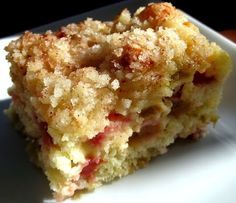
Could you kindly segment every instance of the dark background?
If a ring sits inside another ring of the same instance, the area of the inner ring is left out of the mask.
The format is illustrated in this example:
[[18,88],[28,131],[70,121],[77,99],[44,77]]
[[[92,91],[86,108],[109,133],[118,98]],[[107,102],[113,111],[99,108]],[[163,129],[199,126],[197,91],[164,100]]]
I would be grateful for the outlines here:
[[[97,8],[110,4],[118,2],[123,0],[85,0],[81,1],[63,0],[52,1],[48,0],[47,1],[43,0],[38,1],[32,0],[30,4],[29,1],[20,0],[16,1],[16,2],[12,0],[2,4],[0,14],[0,21],[1,25],[0,32],[0,38],[9,35],[26,30],[48,23],[68,17],[75,15]],[[198,0],[170,0],[175,6],[183,10],[201,21],[214,29],[218,31],[229,29],[236,29],[236,9],[233,4],[233,0],[216,1],[204,0],[206,1]]]

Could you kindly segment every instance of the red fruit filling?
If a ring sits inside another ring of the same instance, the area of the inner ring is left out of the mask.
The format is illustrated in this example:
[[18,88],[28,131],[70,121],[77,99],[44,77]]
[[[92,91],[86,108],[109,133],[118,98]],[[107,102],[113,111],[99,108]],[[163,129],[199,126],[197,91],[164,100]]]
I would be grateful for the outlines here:
[[99,164],[101,163],[101,159],[97,157],[98,158],[88,158],[88,163],[82,170],[80,174],[82,178],[86,179],[89,180],[87,179],[92,179],[94,176]]
[[[98,133],[96,136],[89,140],[89,144],[90,143],[96,146],[101,146],[107,134],[111,132],[116,130],[119,127],[116,125],[110,125],[105,127],[103,132]],[[118,122],[125,123],[130,122],[130,118],[127,117],[117,113],[110,113],[107,118],[111,121],[114,122]]]
[[203,85],[208,84],[216,80],[214,76],[207,76],[206,73],[201,73],[197,72],[194,74],[193,83],[195,85]]
[[39,124],[42,135],[42,144],[43,146],[48,148],[54,145],[52,138],[47,131],[48,125],[46,124],[48,123],[42,122]]
[[125,116],[121,115],[123,114],[115,113],[110,113],[107,118],[111,121],[116,122],[130,122],[131,120],[129,117]]
[[104,132],[101,132],[99,133],[94,137],[90,140],[89,141],[90,143],[96,146],[101,146],[101,145],[104,140],[107,133],[110,132],[110,127],[106,126],[104,129]]

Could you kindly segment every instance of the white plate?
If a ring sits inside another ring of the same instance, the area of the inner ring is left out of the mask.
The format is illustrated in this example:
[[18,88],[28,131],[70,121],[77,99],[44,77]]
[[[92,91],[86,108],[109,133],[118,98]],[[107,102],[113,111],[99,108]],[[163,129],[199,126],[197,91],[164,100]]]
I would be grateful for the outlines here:
[[[154,159],[148,167],[120,180],[104,186],[89,194],[83,196],[78,202],[83,203],[89,202],[116,203],[132,201],[139,202],[156,202],[165,203],[169,202],[194,203],[235,203],[236,201],[236,102],[235,87],[236,89],[236,72],[234,69],[224,89],[224,95],[220,110],[221,119],[218,123],[215,129],[211,129],[209,135],[198,142],[176,144],[171,148],[167,154]],[[2,114],[2,110],[8,107],[10,101],[7,95],[7,89],[11,84],[9,76],[9,66],[5,59],[5,53],[2,48],[10,42],[14,37],[0,39],[0,85],[1,89],[0,94],[0,159],[0,202],[23,202],[21,203],[53,202],[46,178],[39,169],[36,169],[28,160],[27,154],[24,151],[24,141],[16,133],[10,124],[7,118]],[[44,31],[47,29],[54,29],[71,22],[77,22],[88,16],[107,20],[112,18],[115,14],[123,8],[127,7],[133,10],[141,5],[145,5],[148,1],[135,1],[127,1],[103,8],[77,16],[60,21],[33,30],[36,31]],[[236,45],[193,18],[189,17],[192,22],[195,23],[208,38],[216,42],[229,52],[232,57],[234,64],[236,64]],[[65,202],[72,202],[70,199]]]

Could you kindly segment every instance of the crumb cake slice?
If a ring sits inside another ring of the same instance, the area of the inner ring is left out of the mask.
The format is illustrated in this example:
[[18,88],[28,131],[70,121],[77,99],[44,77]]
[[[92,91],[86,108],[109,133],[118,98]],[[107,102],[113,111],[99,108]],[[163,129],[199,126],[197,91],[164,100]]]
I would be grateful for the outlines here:
[[44,34],[34,34],[26,31],[19,39],[10,43],[6,48],[8,52],[7,58],[11,64],[10,73],[14,85],[8,90],[12,98],[12,103],[8,111],[8,115],[17,117],[22,124],[22,130],[27,137],[37,163],[44,171],[50,182],[50,186],[58,200],[73,196],[76,191],[96,188],[102,184],[129,174],[146,165],[150,158],[166,152],[169,145],[173,143],[177,138],[200,137],[209,123],[215,123],[218,118],[216,110],[221,96],[223,82],[228,74],[232,63],[227,53],[214,43],[210,43],[199,31],[181,12],[168,3],[153,3],[137,10],[132,17],[126,8],[112,22],[101,22],[90,18],[78,24],[70,24],[56,32],[49,31]]

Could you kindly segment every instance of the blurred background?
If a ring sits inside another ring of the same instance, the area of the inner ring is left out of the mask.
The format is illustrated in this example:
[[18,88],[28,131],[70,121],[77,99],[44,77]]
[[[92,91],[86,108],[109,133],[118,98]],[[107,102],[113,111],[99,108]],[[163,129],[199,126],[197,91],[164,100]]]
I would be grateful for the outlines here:
[[[0,34],[0,38],[20,32],[52,22],[58,20],[85,12],[94,9],[107,5],[123,1],[121,0],[84,0],[83,2],[79,1],[66,0],[65,2],[61,1],[44,0],[36,1],[31,2],[22,0],[20,1],[12,1],[4,2],[1,7],[0,18],[1,25]],[[236,17],[234,17],[236,9],[232,0],[216,1],[204,0],[206,1],[198,0],[168,0],[172,3],[177,7],[183,10],[212,28],[218,31],[233,29],[236,29]]]

